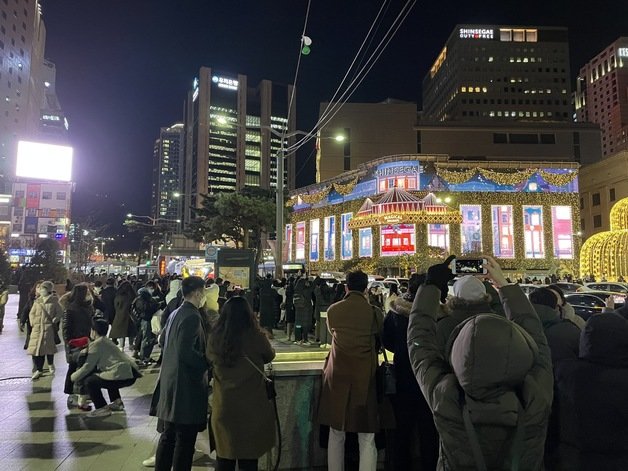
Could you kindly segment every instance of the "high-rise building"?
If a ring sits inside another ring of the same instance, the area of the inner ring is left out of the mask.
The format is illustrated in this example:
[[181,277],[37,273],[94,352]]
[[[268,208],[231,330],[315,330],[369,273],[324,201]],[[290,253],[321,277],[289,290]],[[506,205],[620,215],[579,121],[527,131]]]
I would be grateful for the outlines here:
[[[207,67],[202,67],[189,92],[186,104],[185,128],[186,132],[184,186],[185,206],[184,219],[187,223],[191,217],[190,207],[199,207],[201,202],[200,195],[226,191],[236,191],[245,187],[275,188],[277,183],[277,158],[282,148],[280,133],[292,133],[295,129],[296,116],[294,100],[290,114],[288,110],[293,86],[274,83],[266,79],[254,86],[249,86],[247,75],[219,72]],[[294,188],[294,158],[289,156],[285,162],[283,179],[286,188]],[[285,140],[284,149],[295,141],[293,137]]]
[[601,129],[603,156],[607,156],[628,148],[628,91],[628,37],[621,37],[606,48],[580,69],[575,96],[576,118],[579,121],[591,122],[599,125]]
[[[184,158],[184,126],[181,122],[168,127],[161,128],[159,138],[155,142],[153,157],[152,211],[152,217],[156,219],[160,218],[172,221],[181,220],[181,215],[182,177]],[[176,223],[168,223],[176,229],[180,226]]]
[[567,28],[528,26],[479,25],[457,25],[423,81],[423,107],[422,122],[454,121],[570,121],[572,117],[568,37]]
[[41,136],[46,138],[47,141],[52,141],[59,140],[63,142],[67,139],[67,134],[69,125],[66,117],[62,109],[56,94],[56,67],[54,63],[48,60],[44,60],[42,72],[43,81],[41,107],[40,130]]
[[18,139],[32,139],[39,129],[43,83],[42,79],[46,33],[38,0],[27,0],[19,2],[5,2],[0,9],[0,191],[10,188],[9,180],[13,175]]

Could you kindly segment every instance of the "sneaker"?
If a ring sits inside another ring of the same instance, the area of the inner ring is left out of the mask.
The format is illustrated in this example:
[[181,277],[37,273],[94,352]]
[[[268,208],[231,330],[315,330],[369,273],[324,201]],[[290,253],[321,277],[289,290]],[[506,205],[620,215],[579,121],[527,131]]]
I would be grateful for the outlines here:
[[91,405],[87,404],[81,404],[77,406],[78,409],[82,411],[87,412],[91,411]]
[[106,407],[113,412],[118,412],[126,410],[123,403],[120,399],[116,399],[115,401],[111,403],[107,406]]
[[66,403],[68,409],[72,409],[78,407],[78,399],[77,395],[72,394],[68,396]]
[[204,457],[205,455],[205,453],[201,450],[195,448],[194,454],[193,457],[193,462],[198,460]]
[[319,348],[320,347],[322,349],[323,349],[327,348],[327,345],[325,344],[320,344]]
[[306,345],[307,346],[312,345],[310,344],[312,343],[307,340],[306,340],[302,342],[302,345]]
[[142,464],[145,467],[155,467],[156,462],[156,458],[154,455],[149,458],[143,461]]
[[112,412],[107,407],[103,407],[94,410],[86,414],[86,417],[94,418],[105,417],[111,416]]
[[43,376],[43,372],[39,370],[36,370],[33,374],[31,378],[33,379],[31,380],[36,380]]
[[56,369],[54,365],[49,365],[49,370],[50,374],[53,374],[54,375],[56,371]]

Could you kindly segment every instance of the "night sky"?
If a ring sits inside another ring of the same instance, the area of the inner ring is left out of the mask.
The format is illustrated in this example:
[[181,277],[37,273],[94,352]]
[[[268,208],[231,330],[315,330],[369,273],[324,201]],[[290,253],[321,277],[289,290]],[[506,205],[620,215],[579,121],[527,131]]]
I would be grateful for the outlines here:
[[[111,225],[111,232],[116,234],[126,212],[148,214],[150,206],[152,147],[160,128],[182,120],[184,99],[201,65],[248,75],[251,82],[264,79],[291,84],[299,49],[307,0],[115,0],[99,1],[73,0],[42,0],[47,33],[46,57],[57,64],[57,93],[70,123],[71,140],[75,148],[75,217],[81,218],[98,208],[98,217]],[[456,23],[568,26],[570,35],[572,83],[580,66],[621,35],[628,35],[628,1],[620,0],[601,2],[546,1],[529,0],[525,2],[417,2],[410,16],[350,101],[376,102],[391,97],[420,103],[421,82]],[[330,99],[380,7],[382,1],[352,0],[313,0],[307,33],[313,40],[311,55],[304,57],[297,87],[297,129],[310,130],[316,120],[320,102]],[[308,148],[297,157],[298,187],[314,181],[314,161]],[[390,0],[380,36],[406,1]]]

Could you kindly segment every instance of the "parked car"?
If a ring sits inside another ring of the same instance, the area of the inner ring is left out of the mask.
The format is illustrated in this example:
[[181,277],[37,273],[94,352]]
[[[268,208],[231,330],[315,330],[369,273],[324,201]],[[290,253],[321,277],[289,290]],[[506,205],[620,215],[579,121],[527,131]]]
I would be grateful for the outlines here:
[[583,291],[583,285],[575,283],[563,282],[558,282],[554,284],[561,288],[564,294],[576,293],[577,292]]
[[605,304],[608,297],[613,296],[615,301],[615,308],[622,307],[626,301],[626,294],[603,291],[587,291],[577,293],[569,294],[565,296],[568,303],[572,305],[576,314],[587,320],[592,315],[601,313],[605,307]]
[[628,284],[624,283],[616,282],[592,282],[590,283],[585,283],[586,291],[590,290],[607,291],[628,294]]

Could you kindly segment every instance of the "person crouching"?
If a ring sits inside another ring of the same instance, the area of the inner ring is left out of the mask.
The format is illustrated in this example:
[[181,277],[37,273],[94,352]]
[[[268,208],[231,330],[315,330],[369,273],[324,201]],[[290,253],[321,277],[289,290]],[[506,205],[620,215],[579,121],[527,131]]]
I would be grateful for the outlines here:
[[[86,415],[90,417],[107,417],[114,411],[124,411],[124,406],[120,394],[120,388],[131,386],[141,375],[134,362],[129,356],[119,350],[117,346],[106,336],[109,326],[106,320],[102,318],[93,318],[91,336],[94,340],[87,346],[87,356],[83,365],[71,375],[71,380],[76,383],[82,381],[94,403],[95,409]],[[102,389],[107,389],[111,404],[107,405],[102,393]]]

